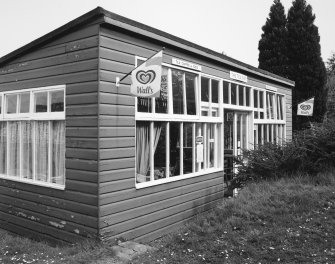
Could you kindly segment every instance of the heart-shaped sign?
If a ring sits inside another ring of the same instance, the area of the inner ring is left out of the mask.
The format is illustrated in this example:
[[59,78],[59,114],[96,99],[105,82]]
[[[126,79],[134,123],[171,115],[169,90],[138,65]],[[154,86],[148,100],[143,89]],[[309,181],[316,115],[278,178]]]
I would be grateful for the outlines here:
[[152,70],[145,71],[141,70],[139,71],[138,71],[136,75],[136,79],[141,83],[143,84],[147,84],[153,82],[156,76],[156,73]]
[[312,109],[311,108],[311,106],[310,105],[306,105],[302,104],[301,106],[300,104],[300,108],[305,111]]

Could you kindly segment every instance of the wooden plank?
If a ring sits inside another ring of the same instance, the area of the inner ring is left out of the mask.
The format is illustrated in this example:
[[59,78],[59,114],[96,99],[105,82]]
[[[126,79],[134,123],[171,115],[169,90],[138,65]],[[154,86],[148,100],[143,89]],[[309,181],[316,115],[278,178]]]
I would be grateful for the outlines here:
[[96,92],[92,93],[87,93],[75,94],[67,95],[66,98],[66,104],[67,106],[72,105],[78,105],[93,104],[97,104],[98,102],[98,93]]
[[208,181],[189,185],[190,186],[185,186],[178,188],[172,189],[168,189],[164,191],[150,194],[144,195],[140,197],[130,197],[126,196],[125,199],[110,203],[106,203],[106,201],[100,197],[100,212],[101,216],[112,214],[123,211],[143,206],[149,204],[177,197],[194,192],[201,191],[199,190],[213,189],[216,191],[223,191],[223,187],[221,182],[217,179],[213,179]]
[[100,137],[106,138],[107,137],[135,137],[135,128],[133,127],[100,127],[99,133],[100,131]]
[[100,47],[100,58],[114,61],[121,62],[135,66],[135,60],[134,55],[126,54],[126,53],[111,49],[114,48],[111,46],[109,47]]
[[99,188],[99,194],[110,193],[126,189],[134,188],[135,186],[135,178],[130,178],[128,179],[111,182],[100,183]]
[[[101,80],[100,83],[100,90],[101,94],[102,92],[115,94],[122,95],[128,95],[132,96],[130,93],[130,86],[128,85],[120,84],[119,87],[116,87],[115,82],[115,78],[111,80],[102,81],[104,80]],[[115,75],[114,77],[116,76],[120,77],[121,76]]]
[[126,238],[134,238],[153,231],[155,230],[172,224],[200,213],[213,206],[212,204],[216,204],[219,199],[222,200],[222,194],[218,193],[204,197],[176,206],[163,210],[146,215],[126,221],[100,229],[102,234],[105,234],[109,232],[113,232],[113,236],[118,234],[123,237],[125,232],[129,230],[129,236]]
[[109,148],[107,149],[115,148],[130,147],[135,146],[135,138],[133,137],[121,137],[117,138],[101,138],[99,139],[100,145],[100,149]]
[[1,194],[4,195],[15,198],[20,197],[20,199],[33,202],[36,202],[44,205],[62,209],[65,210],[79,213],[85,215],[96,217],[97,215],[97,197],[92,195],[84,194],[79,192],[67,191],[62,191],[62,195],[57,195],[52,196],[46,192],[43,193],[41,190],[36,191],[36,187],[42,187],[38,186],[34,186],[30,185],[31,190],[25,190],[21,188],[11,188],[0,186]]
[[33,211],[29,208],[25,208],[16,206],[14,207],[9,204],[4,204],[0,203],[0,211],[11,215],[38,223],[47,226],[55,227],[66,232],[73,233],[75,229],[76,231],[75,233],[85,237],[92,237],[97,234],[97,229],[95,228],[83,226],[83,225],[79,223],[75,223],[70,220],[65,220],[62,216],[58,217],[50,216],[40,212]]
[[124,148],[106,149],[101,149],[99,155],[100,153],[100,160],[108,159],[127,158],[131,157],[135,157],[135,148],[133,147],[129,148]]
[[75,180],[67,179],[66,182],[66,190],[71,191],[71,190],[74,191],[88,194],[97,195],[98,195],[98,184],[96,181],[95,183],[89,182],[85,182],[81,180]]
[[94,149],[98,148],[98,139],[96,138],[80,138],[68,137],[67,135],[66,140],[66,145],[67,147],[78,148],[87,148]]
[[131,127],[135,127],[136,122],[135,121],[135,117],[131,116],[123,116],[121,119],[119,116],[101,115],[99,116],[100,126],[105,127],[127,127],[127,126]]
[[69,84],[66,85],[66,95],[78,94],[87,93],[98,92],[99,81],[94,81],[92,82],[81,82]]
[[80,170],[72,169],[66,169],[66,179],[69,180],[77,180],[79,181],[96,183],[98,182],[98,176],[97,172],[84,171]]
[[0,84],[3,84],[12,82],[16,82],[46,77],[51,76],[66,74],[87,71],[92,70],[96,70],[98,67],[98,59],[91,59],[89,60],[76,62],[48,67],[31,70],[3,75],[0,78]]
[[67,147],[66,150],[66,158],[75,158],[89,160],[98,160],[98,151],[97,149],[93,149],[75,148],[71,148]]
[[[53,66],[58,65],[66,64],[79,61],[83,61],[97,58],[98,56],[97,38],[94,38],[95,46],[90,47],[84,50],[77,50],[73,52],[65,52],[66,47],[62,47],[50,49],[46,51],[42,50],[39,50],[38,55],[39,59],[31,59],[25,62],[7,65],[4,67],[0,68],[0,76],[7,74],[16,73],[35,69]],[[45,52],[50,53],[45,55]],[[51,53],[57,53],[55,54],[50,54]]]
[[[115,83],[117,77],[121,79],[127,73],[109,72],[111,71],[100,70],[99,73],[99,77],[101,81],[106,82],[110,82]],[[127,89],[130,90],[124,93],[125,94],[130,94],[130,91],[131,77],[129,76],[125,78],[120,85],[120,86],[119,90],[123,89]]]
[[135,114],[135,107],[119,105],[112,105],[104,104],[100,104],[100,114],[104,115],[108,115],[125,116],[134,116]]
[[66,119],[66,127],[97,127],[98,125],[98,120],[96,116],[79,117],[75,116],[68,116]]
[[84,105],[86,106],[78,105],[71,105],[66,107],[66,115],[69,116],[86,116],[95,115],[95,117],[98,113],[98,106],[97,104],[94,104],[90,105]]
[[77,159],[73,159],[67,158],[65,164],[66,168],[81,170],[91,171],[96,172],[98,169],[98,162],[94,160],[87,160]]
[[98,78],[98,73],[97,69],[89,71],[82,72],[62,74],[51,76],[44,77],[42,78],[29,80],[14,82],[10,83],[0,84],[0,91],[8,91],[22,89],[31,88],[35,88],[47,86],[68,84],[82,82],[96,81]]
[[[115,181],[129,179],[134,179],[135,175],[135,166],[134,168],[118,169],[120,170],[105,171],[100,173],[100,183]],[[102,201],[104,200],[100,200],[100,202]]]
[[216,179],[218,184],[223,185],[223,171],[220,172],[202,175],[195,177],[167,183],[153,186],[149,188],[137,189],[134,188],[111,193],[102,194],[99,196],[101,205],[104,204],[115,203],[120,201],[124,201],[128,199],[133,199],[147,195],[152,195],[156,193],[160,193],[161,194],[167,191],[171,192],[178,196],[182,192],[187,192],[188,189],[191,189],[194,184],[200,183],[206,185],[206,183],[212,179]]
[[204,198],[214,194],[219,194],[223,198],[223,193],[221,188],[210,188],[206,189],[203,189],[168,199],[158,201],[158,202],[148,204],[136,207],[132,209],[123,211],[100,217],[100,228],[102,228],[132,219],[151,214],[158,211],[168,210],[172,207],[178,208],[179,212],[189,209],[193,206],[193,202],[199,199],[204,199]]
[[100,58],[99,62],[100,64],[100,69],[108,71],[116,72],[121,73],[128,73],[134,69],[135,68],[133,63],[131,64],[124,63],[106,59]]
[[104,104],[123,105],[135,106],[135,97],[131,96],[114,94],[109,93],[105,93],[101,92],[100,95],[100,103]]
[[94,138],[98,136],[98,127],[66,127],[66,136],[73,137],[79,137]]
[[131,168],[135,166],[135,157],[131,157],[133,158],[126,158],[110,160],[104,160],[100,161],[100,167],[99,165],[100,171],[100,172],[108,170],[114,170],[118,169]]

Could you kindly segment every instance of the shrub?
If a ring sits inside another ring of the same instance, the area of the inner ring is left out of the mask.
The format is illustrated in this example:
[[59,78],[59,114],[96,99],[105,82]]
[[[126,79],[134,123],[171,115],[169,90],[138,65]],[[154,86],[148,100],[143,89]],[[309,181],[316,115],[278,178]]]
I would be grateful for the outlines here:
[[299,132],[295,134],[292,141],[280,145],[269,143],[259,146],[253,150],[244,150],[243,158],[236,158],[236,161],[239,166],[239,171],[235,181],[235,186],[243,185],[246,181],[276,178],[297,173],[308,175],[315,175],[326,168],[335,166],[335,121],[328,121],[322,124],[312,124],[310,128]]

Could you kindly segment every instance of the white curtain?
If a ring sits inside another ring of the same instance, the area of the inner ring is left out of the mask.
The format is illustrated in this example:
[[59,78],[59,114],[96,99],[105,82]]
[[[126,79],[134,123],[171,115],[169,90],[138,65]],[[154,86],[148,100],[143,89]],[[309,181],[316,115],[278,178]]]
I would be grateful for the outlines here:
[[0,122],[0,174],[6,174],[6,154],[7,144],[6,135],[6,131],[7,125],[6,127],[6,122]]
[[[150,179],[146,177],[150,168],[150,122],[137,122],[136,133],[136,164],[137,182],[149,181]],[[155,123],[154,128],[153,138],[154,142],[154,147],[153,152],[155,152],[159,139],[161,132],[162,127],[160,123]]]
[[48,152],[49,130],[49,121],[36,121],[35,124],[36,125],[35,130],[36,150],[35,148],[36,158],[36,180],[46,182],[48,181],[48,158],[49,152]]
[[32,179],[33,177],[33,158],[32,139],[32,135],[33,123],[29,121],[22,121],[21,123],[22,139],[22,145],[23,143],[22,150],[22,158],[23,156],[22,163],[22,177],[28,179]]
[[8,122],[8,152],[9,161],[8,164],[8,175],[10,176],[14,176],[19,177],[20,175],[20,170],[19,172],[20,166],[20,146],[19,129],[20,123],[16,121],[14,122]]
[[52,136],[53,140],[52,145],[52,171],[51,182],[53,183],[60,184],[64,184],[65,176],[65,121],[53,121],[53,127]]

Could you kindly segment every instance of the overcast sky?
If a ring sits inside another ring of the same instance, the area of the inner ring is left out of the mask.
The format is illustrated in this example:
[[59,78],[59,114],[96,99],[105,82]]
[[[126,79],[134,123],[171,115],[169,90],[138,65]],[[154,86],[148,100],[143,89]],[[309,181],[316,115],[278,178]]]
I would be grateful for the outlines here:
[[[154,0],[40,0],[0,0],[0,30],[1,34],[0,49],[0,57],[59,27],[98,6],[102,7],[110,11],[172,34],[218,52],[222,52],[233,58],[257,67],[258,63],[258,42],[262,32],[261,28],[265,23],[273,0],[168,0],[162,1]],[[335,7],[335,0],[306,0],[311,5],[316,16],[315,24],[319,27],[319,32],[321,39],[321,47],[322,57],[325,62],[335,50],[335,35],[334,31],[335,19],[334,13]],[[286,13],[291,5],[292,0],[282,0]]]

